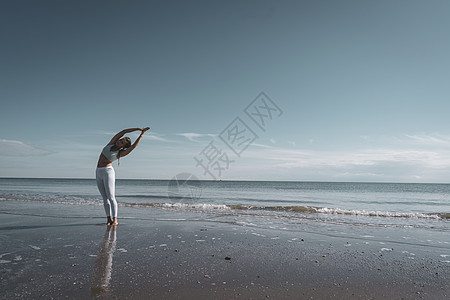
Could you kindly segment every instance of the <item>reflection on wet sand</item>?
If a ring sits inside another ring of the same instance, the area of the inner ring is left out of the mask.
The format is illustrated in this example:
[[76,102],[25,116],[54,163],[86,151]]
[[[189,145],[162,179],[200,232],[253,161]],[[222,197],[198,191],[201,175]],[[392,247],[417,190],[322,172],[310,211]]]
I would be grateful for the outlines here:
[[94,268],[94,272],[91,281],[91,296],[96,296],[108,290],[109,285],[111,277],[113,253],[114,253],[116,246],[116,236],[117,230],[116,226],[108,226],[108,227],[104,236],[102,246],[98,256],[96,260]]

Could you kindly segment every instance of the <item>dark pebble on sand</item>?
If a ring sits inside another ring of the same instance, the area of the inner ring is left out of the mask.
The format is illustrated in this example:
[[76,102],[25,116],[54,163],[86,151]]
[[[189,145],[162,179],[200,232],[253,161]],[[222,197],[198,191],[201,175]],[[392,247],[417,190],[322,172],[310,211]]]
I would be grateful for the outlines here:
[[227,257],[229,256],[225,257],[225,260],[231,260],[231,257]]

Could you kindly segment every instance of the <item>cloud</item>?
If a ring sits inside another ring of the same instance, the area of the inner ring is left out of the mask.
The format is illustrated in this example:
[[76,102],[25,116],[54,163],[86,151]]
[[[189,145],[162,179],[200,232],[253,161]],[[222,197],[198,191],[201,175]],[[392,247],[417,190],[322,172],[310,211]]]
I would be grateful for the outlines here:
[[407,182],[412,181],[441,182],[445,176],[450,175],[450,150],[439,148],[426,149],[410,144],[401,148],[389,147],[377,147],[362,149],[334,150],[325,150],[317,151],[305,150],[258,145],[260,147],[250,147],[243,153],[241,162],[237,162],[233,168],[240,169],[240,163],[264,168],[260,172],[269,171],[275,174],[281,174],[286,178],[302,178],[302,180],[361,180],[368,181],[375,180],[398,181]]
[[217,134],[205,134],[195,133],[189,132],[191,133],[179,133],[176,135],[182,136],[186,138],[191,141],[196,142],[201,142],[197,140],[200,138],[206,137],[213,138],[217,136]]
[[91,134],[106,135],[111,136],[111,137],[115,135],[116,134],[118,133],[116,132],[101,130],[95,130],[91,132],[93,133]]
[[446,136],[438,135],[405,135],[409,140],[416,144],[417,144],[425,146],[439,146],[450,147],[450,137]]
[[432,147],[439,148],[450,147],[450,136],[436,133],[434,134],[406,134],[399,136],[388,136],[386,135],[375,137],[364,135],[360,136],[361,139],[374,145],[396,145],[397,148],[404,147],[412,147],[416,148],[421,147],[425,147],[429,148]]
[[269,148],[270,149],[277,149],[276,147],[263,144],[255,143],[251,143],[250,146],[251,147]]
[[164,137],[164,135],[153,132],[149,132],[144,135],[144,138],[151,140],[166,142],[173,142],[173,141]]
[[13,140],[0,139],[0,153],[5,156],[37,156],[48,155],[56,152],[54,152],[38,148],[34,146],[25,143],[21,141]]
[[279,148],[265,153],[266,159],[268,159],[280,161],[279,166],[289,167],[322,166],[337,167],[360,166],[374,166],[383,163],[411,163],[425,165],[429,167],[450,167],[450,161],[441,153],[431,151],[388,149],[371,149],[356,151],[296,151],[288,149],[283,149]]

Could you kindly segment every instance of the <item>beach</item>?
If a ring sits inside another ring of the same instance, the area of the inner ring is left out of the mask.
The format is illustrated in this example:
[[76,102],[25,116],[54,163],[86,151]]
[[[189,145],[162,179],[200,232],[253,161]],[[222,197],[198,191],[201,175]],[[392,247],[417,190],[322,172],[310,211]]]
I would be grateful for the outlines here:
[[1,83],[2,114],[0,124],[0,300],[83,299],[227,300],[231,299],[450,300],[450,37],[450,0],[343,1],[269,1],[253,0],[207,1],[7,0],[1,2]]
[[[106,219],[98,217],[101,207],[52,204],[45,208],[46,214],[35,213],[36,209],[27,202],[15,202],[3,200],[0,230],[1,245],[0,249],[1,299],[61,298],[82,299],[90,298],[139,299],[396,299],[447,299],[450,294],[449,245],[445,241],[447,233],[443,231],[441,241],[432,245],[411,240],[417,235],[427,240],[417,228],[370,227],[316,222],[312,220],[270,218],[260,215],[220,214],[171,210],[157,207],[120,207],[120,225],[110,228],[103,224]],[[263,227],[262,223],[272,225]]]

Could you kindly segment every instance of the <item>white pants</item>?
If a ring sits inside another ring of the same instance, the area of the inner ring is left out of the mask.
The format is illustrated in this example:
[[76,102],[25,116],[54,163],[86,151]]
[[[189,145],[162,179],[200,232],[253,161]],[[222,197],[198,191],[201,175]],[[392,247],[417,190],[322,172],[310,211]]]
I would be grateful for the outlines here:
[[115,198],[115,172],[112,166],[97,168],[96,171],[96,176],[97,186],[103,199],[105,211],[107,216],[117,217],[118,208],[116,199]]

